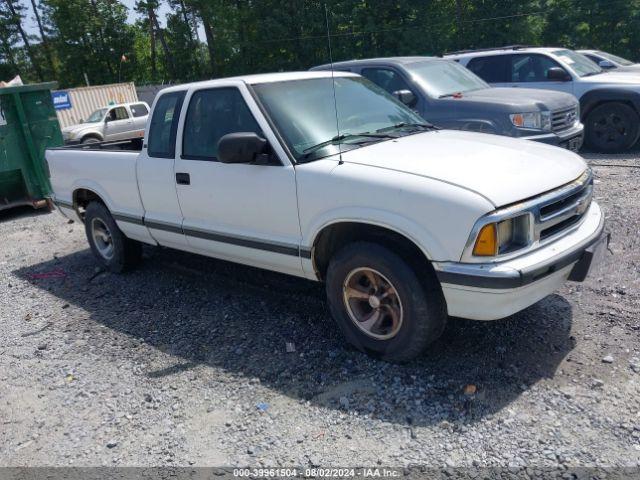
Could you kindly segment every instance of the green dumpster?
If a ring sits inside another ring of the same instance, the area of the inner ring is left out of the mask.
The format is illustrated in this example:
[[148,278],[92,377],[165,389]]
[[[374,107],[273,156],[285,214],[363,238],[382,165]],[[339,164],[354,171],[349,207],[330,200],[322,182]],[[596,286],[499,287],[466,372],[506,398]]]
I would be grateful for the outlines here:
[[0,88],[0,210],[14,206],[27,204],[36,207],[48,205],[45,199],[50,193],[51,188],[46,171],[44,156],[45,148],[63,146],[63,139],[50,92],[58,85],[54,82]]

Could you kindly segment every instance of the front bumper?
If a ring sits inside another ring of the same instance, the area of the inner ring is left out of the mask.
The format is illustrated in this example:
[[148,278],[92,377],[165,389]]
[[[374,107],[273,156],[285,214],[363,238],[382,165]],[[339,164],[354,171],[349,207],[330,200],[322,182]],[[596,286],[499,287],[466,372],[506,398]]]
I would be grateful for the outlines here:
[[593,251],[596,246],[600,253],[608,241],[608,235],[604,230],[604,217],[598,204],[593,202],[582,221],[576,228],[557,240],[529,253],[504,262],[486,263],[434,262],[434,266],[446,300],[449,315],[466,318],[482,320],[492,320],[506,317],[529,306],[555,291],[567,280],[582,281],[588,272],[595,264]]
[[574,151],[578,151],[582,145],[584,137],[584,125],[578,121],[573,127],[562,131],[550,133],[543,133],[532,135],[523,136],[522,139],[535,141],[568,149]]

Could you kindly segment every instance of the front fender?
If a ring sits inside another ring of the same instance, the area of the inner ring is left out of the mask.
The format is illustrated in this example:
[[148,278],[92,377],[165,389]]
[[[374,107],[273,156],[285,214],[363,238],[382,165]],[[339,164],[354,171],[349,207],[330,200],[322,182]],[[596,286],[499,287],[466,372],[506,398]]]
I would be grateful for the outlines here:
[[636,111],[636,112],[640,112],[640,92],[634,90],[630,88],[600,88],[589,91],[580,98],[581,118],[583,122],[587,115],[598,105],[604,102],[611,102],[613,101],[631,104]]
[[443,243],[436,236],[421,225],[409,218],[401,216],[394,212],[375,208],[359,207],[345,207],[327,211],[311,220],[302,238],[302,245],[309,249],[312,248],[318,236],[323,229],[331,225],[348,222],[373,225],[385,228],[400,234],[414,243],[428,259],[433,260],[444,258],[451,258],[451,254]]

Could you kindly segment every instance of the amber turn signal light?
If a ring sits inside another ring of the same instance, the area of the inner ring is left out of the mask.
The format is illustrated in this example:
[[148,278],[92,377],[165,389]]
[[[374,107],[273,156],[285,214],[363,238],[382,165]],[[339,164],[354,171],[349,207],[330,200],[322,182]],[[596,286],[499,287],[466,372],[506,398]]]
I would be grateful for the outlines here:
[[495,256],[497,253],[497,230],[494,222],[483,226],[477,237],[473,251],[474,256]]

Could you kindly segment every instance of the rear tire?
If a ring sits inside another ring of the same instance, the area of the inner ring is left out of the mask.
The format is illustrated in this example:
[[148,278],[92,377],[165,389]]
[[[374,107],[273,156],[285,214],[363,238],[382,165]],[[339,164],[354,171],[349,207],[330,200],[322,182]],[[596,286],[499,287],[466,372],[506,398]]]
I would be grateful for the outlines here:
[[110,212],[104,204],[94,201],[87,206],[85,213],[85,229],[89,244],[94,255],[102,266],[111,272],[120,273],[130,269],[140,263],[142,256],[142,243],[127,238],[118,227]]
[[595,108],[587,115],[585,123],[585,143],[592,150],[603,153],[616,153],[628,150],[637,142],[640,135],[640,116],[629,106],[619,102],[608,102]]
[[331,260],[327,271],[326,290],[330,310],[347,341],[363,352],[386,361],[402,363],[410,360],[423,353],[428,345],[440,337],[447,321],[446,306],[438,281],[431,272],[421,273],[420,278],[404,259],[386,248],[370,242],[356,242],[343,247]]

